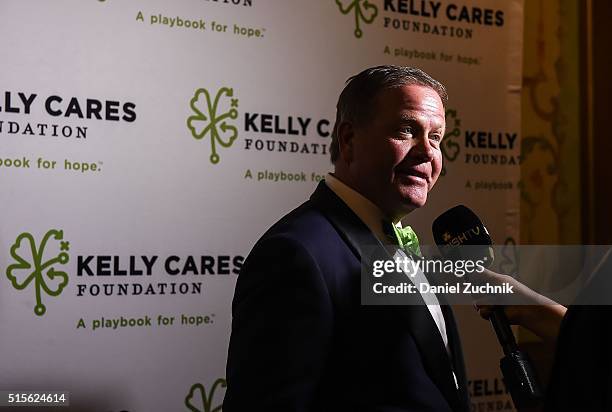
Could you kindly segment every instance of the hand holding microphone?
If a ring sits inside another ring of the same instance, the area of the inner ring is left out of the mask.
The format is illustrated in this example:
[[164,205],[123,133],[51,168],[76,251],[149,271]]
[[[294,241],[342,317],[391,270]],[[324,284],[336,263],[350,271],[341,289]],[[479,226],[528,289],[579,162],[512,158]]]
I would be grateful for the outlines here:
[[[462,204],[447,211],[435,220],[432,228],[435,241],[440,251],[445,258],[456,259],[467,259],[476,260],[481,259],[491,265],[494,258],[491,238],[486,228],[479,218],[469,209]],[[500,367],[516,408],[532,407],[541,404],[543,395],[528,356],[518,348],[503,307],[493,307],[487,309],[487,315],[494,329],[505,356],[500,360]],[[489,276],[492,277],[493,272],[488,271]]]
[[[555,344],[557,340],[562,320],[567,310],[566,307],[544,296],[537,293],[510,276],[496,273],[489,270],[485,269],[481,275],[485,281],[494,284],[498,284],[507,283],[513,286],[515,296],[525,304],[507,305],[503,307],[504,313],[511,324],[523,326],[546,342],[551,344]],[[487,302],[476,302],[475,305],[481,317],[488,320],[494,311],[500,308]]]

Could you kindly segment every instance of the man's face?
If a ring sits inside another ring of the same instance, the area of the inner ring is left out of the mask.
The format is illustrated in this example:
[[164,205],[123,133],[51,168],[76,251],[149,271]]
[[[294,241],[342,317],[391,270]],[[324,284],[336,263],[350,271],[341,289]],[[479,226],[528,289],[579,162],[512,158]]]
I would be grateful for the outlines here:
[[428,193],[437,181],[442,165],[441,141],[445,130],[445,111],[441,100],[437,92],[431,88],[417,85],[407,85],[398,88],[383,90],[375,98],[372,107],[371,118],[362,125],[353,127],[352,146],[349,151],[349,169],[355,188],[372,201],[386,214],[393,219],[401,217],[426,203]]

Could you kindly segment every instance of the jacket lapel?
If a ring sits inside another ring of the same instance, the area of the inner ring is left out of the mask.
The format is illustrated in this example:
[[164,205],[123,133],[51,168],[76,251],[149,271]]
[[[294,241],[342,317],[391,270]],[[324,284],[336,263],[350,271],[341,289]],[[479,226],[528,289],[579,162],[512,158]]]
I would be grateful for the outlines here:
[[[463,404],[459,398],[459,394],[455,385],[451,361],[442,340],[438,329],[426,305],[397,306],[396,308],[407,324],[422,356],[423,363],[428,374],[442,393],[454,411],[464,410]],[[446,321],[447,331],[447,336],[450,324]]]
[[453,367],[458,383],[459,388],[458,393],[459,400],[461,405],[469,405],[469,397],[467,385],[468,383],[465,371],[465,367],[462,349],[459,335],[454,316],[451,307],[445,304],[446,305],[441,306],[447,328],[447,333],[452,359]]
[[[420,295],[415,295],[416,304],[390,306],[404,321],[411,333],[419,349],[426,371],[454,410],[464,410],[454,383],[450,361],[437,327],[430,313]],[[381,250],[385,250],[383,246],[370,230],[348,206],[322,181],[321,181],[310,199],[313,205],[325,215],[351,249],[358,260],[362,261],[366,258],[365,249],[374,245],[380,246]],[[447,323],[447,329],[454,320],[450,319]],[[451,329],[455,331],[454,322]],[[392,257],[386,254],[387,259]]]
[[359,261],[364,254],[364,248],[368,246],[377,245],[382,246],[378,240],[365,224],[359,218],[332,190],[328,188],[323,180],[318,185],[314,193],[311,195],[310,200],[315,207],[327,218],[350,248],[353,252]]

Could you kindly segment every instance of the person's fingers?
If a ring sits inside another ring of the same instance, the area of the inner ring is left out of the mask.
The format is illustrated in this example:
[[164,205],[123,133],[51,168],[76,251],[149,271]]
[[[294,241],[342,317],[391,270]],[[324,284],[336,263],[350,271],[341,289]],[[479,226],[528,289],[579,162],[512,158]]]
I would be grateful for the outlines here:
[[522,324],[522,320],[526,314],[531,310],[531,306],[521,305],[511,305],[505,306],[486,304],[481,304],[475,303],[474,306],[479,313],[480,316],[485,319],[489,319],[493,311],[501,308],[505,314],[507,318],[511,324]]
[[484,305],[474,304],[474,305],[480,316],[484,319],[488,319],[493,311],[494,307],[493,305]]
[[485,268],[482,272],[478,273],[478,275],[473,277],[475,281],[481,284],[488,283],[492,285],[500,285],[509,282],[509,276],[491,271],[491,270]]

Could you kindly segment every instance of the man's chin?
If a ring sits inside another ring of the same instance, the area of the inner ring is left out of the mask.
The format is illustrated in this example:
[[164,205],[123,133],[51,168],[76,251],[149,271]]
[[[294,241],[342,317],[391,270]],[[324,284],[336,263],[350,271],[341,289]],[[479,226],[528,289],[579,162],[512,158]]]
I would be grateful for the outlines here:
[[401,199],[402,204],[411,210],[422,207],[426,204],[428,191],[420,188],[412,188],[412,190],[406,190],[400,193]]
[[420,208],[424,206],[426,202],[426,199],[423,200],[419,199],[412,199],[404,202],[404,206],[405,210],[410,211]]
[[396,205],[395,209],[394,218],[401,218],[406,215],[415,210],[425,205],[427,197],[414,197],[402,197],[400,201]]

